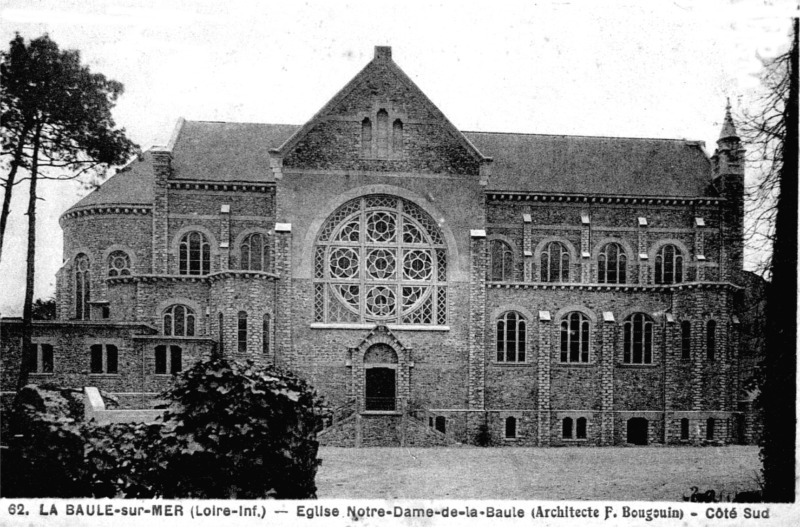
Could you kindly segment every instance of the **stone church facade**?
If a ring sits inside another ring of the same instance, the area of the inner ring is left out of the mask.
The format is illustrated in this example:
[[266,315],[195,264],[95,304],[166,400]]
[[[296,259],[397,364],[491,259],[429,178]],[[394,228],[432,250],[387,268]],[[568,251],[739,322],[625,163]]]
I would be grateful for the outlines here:
[[[728,112],[715,154],[709,158],[698,141],[564,136],[459,131],[394,63],[389,47],[377,47],[374,59],[307,123],[303,126],[180,121],[168,146],[150,150],[63,214],[64,263],[57,277],[57,320],[35,324],[31,381],[96,387],[116,395],[125,407],[148,407],[177,371],[212,353],[276,364],[306,377],[329,402],[334,414],[320,441],[341,445],[435,445],[482,440],[509,446],[719,443],[752,443],[755,423],[743,389],[758,354],[742,335],[747,287],[754,280],[742,270],[744,151]],[[2,321],[3,391],[14,390],[20,357],[18,319]]]

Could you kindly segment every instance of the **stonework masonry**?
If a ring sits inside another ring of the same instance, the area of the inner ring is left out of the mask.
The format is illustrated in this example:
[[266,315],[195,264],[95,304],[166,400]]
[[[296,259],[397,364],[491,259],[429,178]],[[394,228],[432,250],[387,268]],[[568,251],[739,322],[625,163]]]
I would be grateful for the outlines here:
[[[57,320],[36,322],[33,337],[37,362],[30,382],[96,387],[115,396],[124,409],[151,409],[174,373],[214,354],[280,366],[308,380],[333,409],[320,443],[345,446],[438,446],[483,442],[497,447],[755,443],[761,430],[747,384],[764,349],[760,310],[763,280],[742,270],[744,151],[729,112],[716,151],[709,157],[697,141],[579,137],[458,131],[393,61],[390,48],[378,47],[373,59],[304,126],[181,121],[169,145],[148,152],[62,215],[64,262],[56,277]],[[21,354],[19,319],[0,320],[3,403],[13,396]]]

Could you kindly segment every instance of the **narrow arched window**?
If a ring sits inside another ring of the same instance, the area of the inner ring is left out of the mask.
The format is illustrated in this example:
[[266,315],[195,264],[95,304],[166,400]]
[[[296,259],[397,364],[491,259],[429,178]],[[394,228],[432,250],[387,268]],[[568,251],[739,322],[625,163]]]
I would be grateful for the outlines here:
[[372,124],[369,118],[365,118],[362,122],[361,131],[361,139],[362,155],[368,158],[371,154],[372,144]]
[[495,281],[509,281],[513,280],[513,253],[509,244],[501,240],[492,240],[490,248],[490,263],[489,268],[490,276],[490,280]]
[[497,346],[497,362],[525,362],[526,356],[526,320],[522,315],[516,312],[511,311],[504,314],[498,319],[496,327]]
[[75,308],[76,318],[80,320],[88,320],[90,317],[90,300],[91,296],[90,271],[90,262],[87,254],[80,254],[75,257],[74,264],[75,288]]
[[270,350],[271,326],[271,315],[267,313],[263,315],[262,328],[262,350],[264,354],[269,354]]
[[716,322],[713,320],[708,320],[706,327],[706,343],[707,359],[710,361],[715,361],[716,334]]
[[240,267],[242,270],[265,271],[269,271],[269,246],[268,239],[263,233],[252,233],[245,237],[240,247]]
[[108,276],[110,277],[130,275],[130,257],[123,251],[113,251],[108,258]]
[[210,264],[211,260],[210,245],[205,236],[200,232],[195,231],[184,234],[181,238],[179,245],[179,274],[184,275],[204,275],[210,273]]
[[661,247],[656,255],[655,262],[655,275],[654,279],[656,284],[668,284],[679,283],[683,281],[683,257],[680,251],[675,245],[668,244]]
[[392,144],[393,153],[396,155],[402,154],[404,146],[403,128],[403,124],[400,119],[396,119],[393,123],[392,138],[393,146]]
[[545,247],[541,254],[540,261],[540,278],[542,282],[569,282],[569,277],[570,255],[565,245],[560,242],[550,242]]
[[686,418],[682,418],[680,422],[680,440],[689,440],[689,420]]
[[625,284],[627,279],[626,270],[627,258],[621,245],[617,243],[608,243],[602,249],[598,255],[598,282],[604,284]]
[[219,354],[222,355],[224,351],[224,315],[220,312],[218,315],[218,346]]
[[561,362],[576,362],[585,363],[589,362],[590,325],[589,320],[582,312],[573,312],[566,315],[561,322]]
[[689,360],[691,357],[691,325],[690,321],[681,321],[681,360]]
[[626,319],[623,326],[624,340],[624,353],[623,362],[629,364],[652,364],[653,334],[653,322],[650,317],[642,313],[635,313]]
[[163,314],[163,333],[167,336],[195,336],[195,328],[196,316],[194,311],[190,308],[184,305],[176,304],[166,309]]
[[380,109],[377,114],[377,155],[382,158],[388,157],[389,139],[389,117],[387,111],[384,109]]
[[573,439],[573,421],[571,417],[565,417],[562,422],[562,439]]
[[579,417],[576,422],[576,439],[587,439],[587,419],[584,417]]
[[238,314],[238,328],[237,332],[238,352],[241,353],[247,353],[247,334],[248,330],[247,323],[247,313],[244,311],[240,311]]
[[517,419],[512,416],[506,418],[505,423],[505,438],[512,439],[517,437]]
[[708,418],[706,424],[706,439],[709,440],[713,440],[715,435],[715,419],[713,418]]

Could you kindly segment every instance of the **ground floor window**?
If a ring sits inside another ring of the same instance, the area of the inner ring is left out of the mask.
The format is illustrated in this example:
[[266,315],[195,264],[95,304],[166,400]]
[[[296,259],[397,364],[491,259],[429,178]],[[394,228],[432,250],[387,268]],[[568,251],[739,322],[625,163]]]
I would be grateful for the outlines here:
[[180,346],[170,345],[172,346],[160,345],[155,348],[155,374],[178,374],[182,369],[182,350]]
[[562,439],[587,439],[587,418],[583,417],[580,417],[575,420],[570,417],[565,417],[562,421]]
[[512,416],[506,418],[505,423],[505,439],[513,439],[517,437],[517,419]]
[[446,420],[444,416],[437,416],[435,419],[435,429],[443,434],[446,433]]
[[713,418],[708,418],[707,420],[706,433],[706,439],[708,440],[712,440],[714,439],[715,431],[715,419]]
[[32,373],[40,373],[49,374],[54,372],[54,356],[53,347],[51,344],[43,343],[32,343],[28,351],[27,356],[29,371]]
[[631,444],[640,445],[648,445],[648,419],[638,417],[636,418],[632,418],[627,421],[627,442]]
[[90,373],[95,374],[118,374],[118,348],[112,344],[95,344],[90,347]]

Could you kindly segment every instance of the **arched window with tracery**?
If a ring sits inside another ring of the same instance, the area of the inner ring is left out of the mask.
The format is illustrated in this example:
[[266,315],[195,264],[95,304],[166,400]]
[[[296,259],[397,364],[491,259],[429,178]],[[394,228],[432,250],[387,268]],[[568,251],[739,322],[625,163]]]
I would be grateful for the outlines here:
[[108,277],[123,276],[131,275],[130,266],[130,257],[125,251],[113,251],[108,258]]
[[194,310],[184,305],[176,304],[167,308],[163,314],[163,333],[167,336],[195,336],[196,322],[196,316]]
[[90,261],[87,255],[82,253],[76,256],[74,262],[75,292],[75,308],[76,318],[80,320],[88,320],[90,316],[91,280],[90,269]]
[[513,281],[513,251],[510,245],[506,242],[502,240],[491,240],[490,247],[489,279],[493,281]]
[[447,321],[447,253],[443,237],[436,222],[425,212],[410,201],[394,196],[377,194],[356,198],[339,207],[324,223],[317,237],[314,255],[314,322],[341,323],[356,322],[437,325],[445,325]]
[[627,257],[622,246],[618,243],[613,242],[605,244],[598,255],[598,282],[602,284],[624,284],[627,280]]
[[269,241],[266,235],[259,233],[251,233],[244,238],[240,246],[240,270],[263,271],[269,271]]
[[526,358],[526,320],[522,315],[514,311],[508,311],[498,318],[496,325],[496,338],[497,362],[525,362]]
[[683,256],[678,248],[674,245],[670,244],[666,244],[659,249],[655,258],[655,274],[654,279],[656,284],[668,284],[679,283],[683,281]]
[[623,325],[624,341],[624,351],[623,362],[629,364],[652,364],[653,336],[653,321],[648,315],[641,313],[636,313],[628,316]]
[[547,244],[542,251],[540,259],[540,280],[543,282],[568,282],[569,278],[570,256],[566,246],[560,242],[554,241]]
[[210,273],[211,263],[211,253],[210,245],[204,234],[196,231],[185,233],[181,238],[179,244],[179,274],[184,275],[204,275]]
[[561,322],[561,332],[560,361],[566,363],[589,363],[590,339],[590,322],[587,316],[580,312],[573,312],[566,315]]

